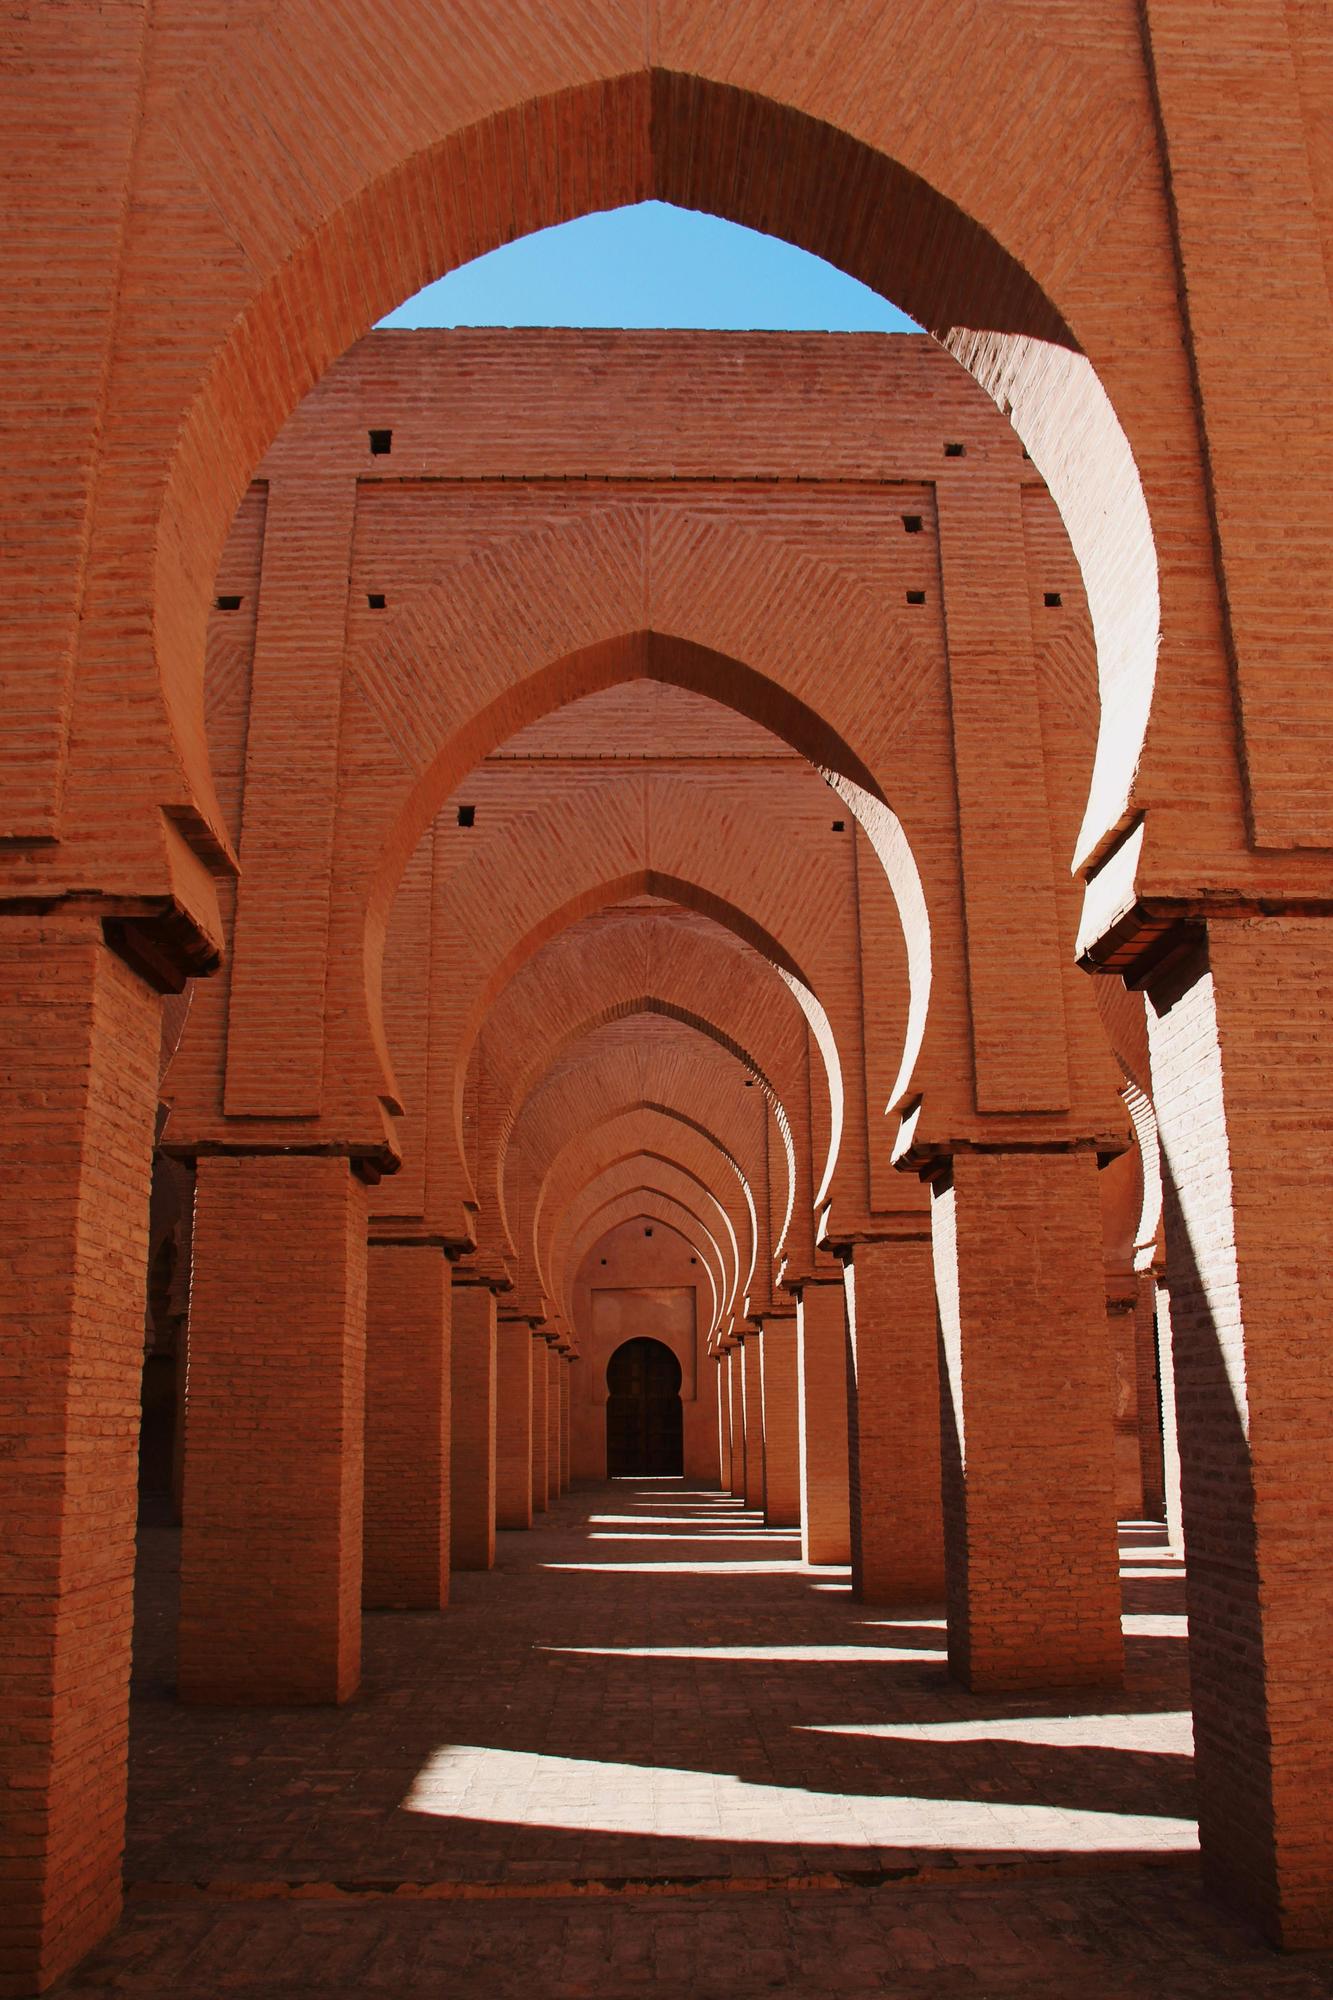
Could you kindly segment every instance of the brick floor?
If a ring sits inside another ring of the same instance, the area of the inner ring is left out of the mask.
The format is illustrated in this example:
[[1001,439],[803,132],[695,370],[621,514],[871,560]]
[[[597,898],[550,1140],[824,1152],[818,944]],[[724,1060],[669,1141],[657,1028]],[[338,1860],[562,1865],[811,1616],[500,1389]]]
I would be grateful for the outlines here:
[[396,1995],[578,1996],[805,1994],[1188,1996],[1333,1995],[1333,1959],[1281,1960],[1202,1899],[1194,1856],[1182,1572],[1151,1527],[1122,1530],[1129,1686],[1114,1697],[972,1698],[946,1680],[938,1606],[890,1614],[853,1603],[843,1571],[801,1568],[798,1538],[767,1532],[732,1499],[669,1482],[619,1482],[566,1497],[533,1532],[501,1535],[497,1570],[457,1577],[448,1613],[369,1616],[362,1694],[343,1710],[182,1710],[172,1698],[176,1534],[145,1522],[141,1544],[126,1921],[63,1990],[141,1995]]

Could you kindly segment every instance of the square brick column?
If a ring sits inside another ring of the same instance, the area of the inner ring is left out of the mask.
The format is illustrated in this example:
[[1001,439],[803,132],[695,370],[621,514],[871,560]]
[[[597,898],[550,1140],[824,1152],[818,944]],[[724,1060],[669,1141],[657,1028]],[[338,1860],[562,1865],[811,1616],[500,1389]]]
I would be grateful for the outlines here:
[[497,1330],[497,1389],[496,1490],[497,1528],[531,1528],[533,1519],[532,1496],[533,1377],[534,1347],[529,1321],[499,1318]]
[[862,1601],[885,1604],[943,1601],[945,1590],[937,1317],[932,1247],[929,1234],[856,1244],[845,1277],[850,1360],[849,1441],[853,1590]]
[[800,1525],[800,1470],[796,1320],[795,1315],[765,1318],[760,1342],[761,1388],[764,1444],[764,1509],[766,1526],[787,1527]]
[[461,1284],[455,1275],[452,1290],[451,1410],[452,1414],[450,1531],[451,1563],[455,1570],[488,1570],[495,1560],[497,1465],[497,1326],[495,1294],[488,1285]]
[[744,1499],[746,1484],[746,1449],[744,1419],[743,1363],[740,1346],[734,1346],[728,1349],[724,1365],[728,1375],[728,1402],[730,1433],[730,1470],[729,1489],[735,1497]]
[[1205,941],[1150,983],[1148,1016],[1153,1083],[1162,1147],[1168,1280],[1184,1517],[1200,1839],[1206,1876],[1227,1902],[1249,1910],[1275,1940],[1290,1948],[1333,1946],[1333,1706],[1328,1675],[1333,1616],[1333,1310],[1327,1282],[1330,1217],[1333,1213],[1333,1054],[1329,1018],[1333,978],[1333,921],[1284,917],[1211,923]]
[[714,1364],[717,1370],[718,1386],[718,1409],[720,1476],[720,1485],[724,1491],[730,1490],[732,1475],[732,1445],[730,1395],[730,1370],[726,1353],[717,1358]]
[[1115,1504],[1118,1520],[1143,1518],[1144,1506],[1141,1457],[1135,1314],[1135,1282],[1131,1274],[1107,1274],[1107,1335],[1112,1359],[1112,1406]]
[[140,1395],[148,1241],[148,1202],[161,1020],[160,999],[104,945],[100,923],[0,920],[0,1156],[4,1165],[6,1253],[0,1259],[0,1785],[0,1992],[31,1994],[59,1977],[114,1923],[120,1910]]
[[1184,1542],[1179,1427],[1176,1399],[1176,1380],[1168,1271],[1157,1287],[1156,1314],[1158,1377],[1162,1408],[1163,1478],[1165,1521],[1169,1545],[1178,1554],[1184,1554]]
[[851,1561],[850,1529],[846,1314],[843,1281],[806,1281],[801,1287],[797,1318],[802,1539],[804,1561],[814,1564],[842,1564]]
[[1144,1517],[1155,1521],[1166,1518],[1162,1397],[1158,1380],[1156,1308],[1158,1286],[1151,1270],[1137,1273],[1135,1309],[1135,1353],[1140,1471]]
[[563,1357],[551,1346],[547,1352],[548,1398],[548,1489],[550,1502],[554,1502],[563,1490],[562,1469],[561,1406],[561,1377],[564,1371]]
[[549,1468],[549,1382],[548,1350],[544,1338],[530,1333],[532,1348],[531,1369],[532,1391],[531,1469],[532,1508],[534,1515],[548,1511],[550,1499]]
[[961,1153],[953,1160],[951,1181],[937,1186],[931,1207],[941,1332],[943,1485],[951,1668],[972,1689],[1004,1689],[1118,1682],[1123,1672],[1115,1506],[1111,1378],[1095,1157],[1089,1152]]
[[450,1287],[448,1266],[438,1244],[371,1243],[368,1260],[365,1455],[362,1604],[365,1608],[438,1609],[447,1604],[450,1566]]
[[745,1501],[748,1508],[762,1512],[764,1505],[765,1458],[761,1377],[760,1336],[753,1331],[745,1336],[740,1351],[744,1409],[743,1418],[745,1433]]
[[564,1490],[568,1490],[572,1481],[572,1360],[566,1356],[561,1369],[561,1421],[562,1425],[561,1448],[562,1484]]
[[179,1647],[179,1690],[186,1701],[278,1704],[345,1701],[356,1690],[360,1664],[367,1192],[343,1157],[233,1154],[199,1160],[194,1230]]

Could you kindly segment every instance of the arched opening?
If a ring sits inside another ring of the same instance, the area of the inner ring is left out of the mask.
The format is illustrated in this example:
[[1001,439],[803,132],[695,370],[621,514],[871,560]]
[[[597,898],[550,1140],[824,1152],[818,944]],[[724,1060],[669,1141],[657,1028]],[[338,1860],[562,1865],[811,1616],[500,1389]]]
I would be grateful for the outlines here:
[[[292,214],[206,330],[189,376],[165,476],[153,595],[157,607],[156,654],[177,746],[196,795],[184,808],[202,843],[220,823],[203,748],[198,677],[205,597],[230,512],[259,453],[308,388],[356,337],[425,283],[511,238],[594,210],[624,207],[649,197],[730,218],[811,250],[900,304],[959,360],[1012,420],[1059,503],[1084,573],[1097,634],[1104,724],[1080,854],[1085,861],[1123,823],[1152,693],[1159,622],[1155,555],[1133,449],[1097,373],[1103,329],[1081,326],[1070,283],[1057,282],[1047,240],[1065,241],[1042,212],[1042,176],[1027,201],[996,205],[995,184],[974,183],[975,137],[944,161],[930,154],[937,121],[894,133],[895,156],[883,149],[887,133],[846,130],[750,86],[657,65],[489,103],[482,122],[421,126],[316,209]],[[1108,181],[1105,156],[1077,161],[1098,213],[1128,179]],[[944,54],[926,38],[894,59],[928,67]],[[364,250],[378,216],[411,226],[380,229],[373,259]],[[987,92],[977,116],[998,115]],[[247,424],[225,420],[243,407]]]
[[611,1357],[607,1369],[608,1396],[606,1410],[607,1467],[609,1477],[680,1477],[683,1473],[683,1414],[680,1393],[682,1376],[680,1364],[668,1346],[654,1338],[636,1337],[622,1344]]
[[687,1009],[650,995],[638,999],[612,1003],[565,1031],[556,1040],[544,1046],[527,1063],[504,1118],[496,1150],[495,1201],[501,1232],[511,1247],[505,1181],[510,1141],[529,1099],[535,1094],[539,1079],[552,1069],[560,1056],[610,1022],[640,1015],[669,1019],[711,1040],[720,1048],[736,1056],[770,1104],[782,1145],[786,1174],[782,1224],[775,1238],[774,1255],[779,1254],[789,1228],[796,1197],[796,1158],[791,1125],[784,1102],[761,1064],[713,1022]]
[[[348,685],[377,688],[376,700],[391,708],[404,700],[405,672],[419,688],[412,725],[424,750],[415,779],[376,801],[376,824],[360,828],[333,919],[334,935],[350,949],[333,974],[347,981],[348,1024],[354,1033],[358,1014],[366,1041],[348,1046],[352,1063],[369,1056],[382,1103],[400,1109],[383,1022],[383,963],[389,914],[412,852],[462,778],[515,727],[629,681],[650,680],[705,695],[766,728],[806,759],[859,824],[891,888],[904,941],[908,992],[902,1052],[890,1103],[905,1099],[926,1032],[932,980],[932,923],[917,857],[876,773],[810,699],[853,684],[868,649],[885,644],[882,604],[867,593],[840,592],[841,619],[831,626],[819,613],[817,583],[834,588],[834,571],[784,563],[780,554],[767,549],[769,590],[747,608],[771,674],[724,650],[662,629],[626,629],[579,644],[535,669],[502,635],[516,593],[535,589],[526,560],[541,560],[544,618],[585,632],[609,615],[604,595],[640,594],[650,567],[663,597],[672,571],[668,535],[653,542],[629,512],[613,531],[604,526],[593,550],[580,528],[555,530],[539,550],[520,539],[493,565],[464,561],[411,604],[386,640],[356,663]],[[760,926],[732,915],[723,904],[654,868],[643,884],[648,891],[692,903],[763,949],[805,1013],[829,1074],[837,1111],[823,1188],[832,1176],[841,1121],[841,1088],[827,1015],[790,953],[769,954]],[[711,528],[693,537],[689,570],[695,591],[729,594],[728,563],[758,557],[759,549],[739,530]],[[463,720],[415,663],[450,658],[453,677],[468,688],[473,711]],[[495,975],[496,986],[540,942],[593,904],[565,904]],[[607,566],[608,531],[627,536],[625,557]],[[353,953],[359,949],[364,985],[351,992]],[[803,607],[798,630],[790,624],[793,606]]]

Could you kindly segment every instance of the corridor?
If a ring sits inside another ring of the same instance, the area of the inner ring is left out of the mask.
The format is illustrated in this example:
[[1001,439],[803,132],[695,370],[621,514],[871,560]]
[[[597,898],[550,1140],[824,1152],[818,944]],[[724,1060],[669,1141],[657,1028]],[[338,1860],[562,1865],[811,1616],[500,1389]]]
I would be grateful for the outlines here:
[[150,1522],[141,1531],[126,1920],[61,1991],[151,1996],[419,1994],[574,1996],[918,1993],[1145,1996],[1162,1993],[1328,1995],[1333,1960],[1278,1961],[1247,1931],[1205,1915],[1196,1873],[1182,1574],[1154,1527],[1121,1528],[1128,1677],[1122,1697],[973,1698],[947,1679],[940,1609],[892,1613],[853,1602],[845,1570],[801,1566],[798,1536],[771,1530],[730,1496],[668,1480],[621,1480],[565,1496],[531,1533],[503,1534],[494,1573],[456,1576],[447,1613],[368,1616],[362,1693],[345,1708],[189,1710],[173,1699],[176,1531]]

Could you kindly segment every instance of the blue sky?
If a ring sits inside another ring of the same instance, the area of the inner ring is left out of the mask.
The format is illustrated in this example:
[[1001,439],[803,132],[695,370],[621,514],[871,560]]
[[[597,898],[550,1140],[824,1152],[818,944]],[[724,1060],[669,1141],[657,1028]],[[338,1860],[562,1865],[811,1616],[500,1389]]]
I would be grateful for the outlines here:
[[915,332],[912,321],[877,294],[817,257],[780,241],[712,216],[654,201],[585,217],[529,235],[456,269],[387,316],[383,326],[524,325],[655,328],[660,327]]

